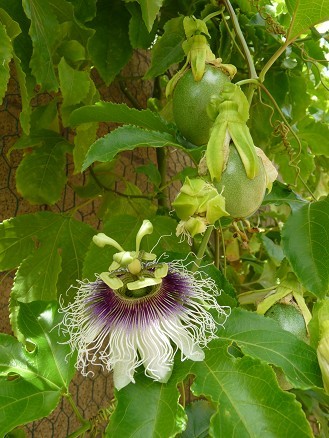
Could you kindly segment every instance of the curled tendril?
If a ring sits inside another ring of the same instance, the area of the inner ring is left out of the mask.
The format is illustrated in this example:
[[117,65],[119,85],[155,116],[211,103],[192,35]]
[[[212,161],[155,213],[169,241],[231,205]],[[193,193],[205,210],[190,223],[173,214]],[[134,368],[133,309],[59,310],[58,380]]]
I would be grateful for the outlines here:
[[277,35],[281,35],[285,36],[286,32],[283,26],[282,26],[276,21],[275,21],[273,17],[265,11],[265,7],[259,5],[259,0],[252,0],[251,2],[253,6],[255,6],[259,14],[266,24],[266,30],[270,33],[276,34]]
[[281,137],[283,146],[287,153],[289,157],[289,161],[288,165],[295,169],[296,173],[295,177],[294,186],[298,185],[297,184],[297,180],[300,175],[300,168],[298,165],[300,161],[299,156],[294,149],[288,139],[288,136],[290,129],[284,122],[277,120],[274,128],[273,135],[277,137]]

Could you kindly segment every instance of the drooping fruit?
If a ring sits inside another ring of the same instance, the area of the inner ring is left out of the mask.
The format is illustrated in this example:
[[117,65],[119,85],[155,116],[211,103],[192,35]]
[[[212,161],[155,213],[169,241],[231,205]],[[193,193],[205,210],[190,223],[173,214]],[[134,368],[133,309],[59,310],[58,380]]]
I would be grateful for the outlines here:
[[272,318],[277,321],[281,328],[292,333],[299,338],[303,340],[307,340],[307,334],[305,321],[303,316],[299,310],[294,306],[289,304],[279,303],[275,303],[264,315]]
[[213,124],[207,113],[207,107],[212,96],[220,94],[225,83],[230,82],[229,77],[218,68],[208,65],[202,78],[199,82],[194,80],[191,69],[186,72],[178,81],[173,94],[173,113],[175,122],[180,132],[187,140],[196,145],[202,145],[207,143],[209,139],[209,131]]
[[231,143],[228,160],[226,166],[219,183],[215,184],[217,189],[225,198],[225,210],[234,218],[244,218],[248,217],[257,211],[261,204],[265,194],[267,182],[266,181],[266,174],[262,160],[259,158],[260,165],[258,174],[252,179],[248,178],[241,159],[235,147]]

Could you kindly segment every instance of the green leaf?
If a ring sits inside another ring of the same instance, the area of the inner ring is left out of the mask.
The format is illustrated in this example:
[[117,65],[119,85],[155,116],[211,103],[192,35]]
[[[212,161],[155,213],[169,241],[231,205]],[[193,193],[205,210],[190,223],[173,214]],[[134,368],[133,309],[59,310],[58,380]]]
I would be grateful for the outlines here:
[[139,373],[136,377],[136,383],[127,386],[116,393],[117,405],[106,430],[106,437],[123,437],[128,438],[159,437],[173,437],[184,429],[186,422],[185,411],[179,403],[180,394],[177,388],[177,382],[175,378],[170,379],[169,383],[165,384],[161,384],[154,382],[143,374]]
[[288,188],[288,186],[278,181],[275,181],[272,188],[271,192],[266,195],[263,201],[263,205],[273,204],[275,205],[288,204],[293,211],[297,210],[305,205],[307,201],[303,199],[295,193]]
[[188,421],[186,430],[182,433],[181,438],[207,438],[209,433],[209,424],[211,416],[214,414],[215,410],[208,401],[204,400],[198,400],[189,404],[186,408],[186,412],[188,416]]
[[[82,262],[93,235],[95,233],[93,229],[85,223],[80,222],[68,216],[55,214],[50,212],[39,212],[32,214],[23,215],[4,221],[0,226],[0,270],[7,270],[12,269],[19,266],[23,260],[29,257],[24,263],[24,270],[27,269],[27,264],[31,266],[40,264],[41,255],[47,253],[53,254],[51,257],[58,261],[58,259],[54,252],[60,253],[62,261],[61,269],[58,282],[58,295],[65,294],[69,287],[75,283],[76,279],[81,279]],[[52,273],[53,266],[49,265],[42,275],[49,279],[55,278],[58,273],[58,268]],[[35,288],[32,295],[39,300],[44,296],[45,292],[42,287],[37,295]],[[28,276],[22,290],[27,291],[29,286],[28,281],[32,280]],[[42,285],[42,279],[35,279],[35,282]],[[41,248],[42,254],[37,253]],[[35,275],[39,275],[36,270]]]
[[131,18],[129,24],[129,35],[131,46],[135,49],[139,48],[142,49],[148,49],[152,44],[155,38],[157,28],[156,21],[154,24],[150,33],[147,28],[142,19],[141,11],[139,6],[135,3],[128,3],[126,6],[131,14]]
[[36,149],[31,153],[26,154],[18,167],[16,175],[16,183],[17,189],[24,198],[28,200],[31,204],[47,204],[52,205],[59,200],[67,179],[66,170],[66,160],[67,142],[61,141],[47,143]]
[[137,186],[125,180],[126,188],[123,193],[128,196],[123,196],[113,192],[109,192],[104,195],[104,207],[103,205],[104,212],[101,216],[102,220],[106,221],[118,215],[129,215],[142,220],[147,218],[151,219],[155,215],[157,208],[154,200],[143,198],[143,193]]
[[86,157],[88,151],[90,147],[95,141],[97,137],[97,131],[98,127],[96,123],[83,123],[76,128],[76,134],[74,138],[74,142],[75,146],[73,150],[74,168],[74,174],[81,172],[83,163]]
[[296,402],[294,395],[283,391],[278,386],[275,375],[272,369],[259,361],[246,356],[241,358],[235,358],[227,353],[227,343],[220,339],[212,342],[206,351],[206,357],[204,362],[197,362],[192,366],[192,371],[196,376],[192,388],[193,392],[197,395],[203,395],[218,403],[219,407],[217,413],[211,418],[210,431],[210,437],[229,437],[258,438],[262,436],[288,438],[312,437],[311,429],[300,404]]
[[68,0],[72,5],[73,3],[74,11],[74,15],[77,19],[83,23],[90,21],[96,16],[96,1],[98,0]]
[[77,109],[72,112],[70,118],[70,125],[74,127],[75,126],[83,123],[96,122],[113,122],[136,125],[148,129],[168,132],[172,132],[172,127],[156,113],[153,112],[148,109],[144,110],[138,110],[133,108],[129,108],[126,104],[118,104],[110,102],[102,102],[97,102],[93,105],[87,105]]
[[74,364],[75,356],[68,356],[70,352],[69,346],[61,343],[65,341],[64,337],[59,335],[58,330],[53,328],[62,320],[54,303],[33,302],[29,304],[21,304],[18,320],[20,330],[29,341],[29,346],[33,345],[33,350],[26,348],[13,337],[5,334],[0,334],[0,435],[2,436],[17,426],[47,416],[57,405],[63,393],[68,391],[68,386],[75,372]]
[[[16,73],[16,77],[18,81],[21,93],[22,109],[20,113],[20,121],[23,131],[28,135],[30,128],[30,122],[31,110],[30,101],[33,95],[34,89],[34,81],[29,74],[25,73],[23,69],[21,60],[16,56],[15,51],[12,52]],[[4,9],[0,9],[0,20],[6,26],[8,36],[14,43],[16,37],[22,33],[21,29],[19,25]],[[1,85],[1,69],[8,67],[8,75],[9,73],[9,67],[4,63],[0,69],[0,83]],[[4,51],[6,48],[6,44],[4,44],[0,50]],[[2,95],[0,84],[0,100]]]
[[61,91],[63,98],[63,106],[66,107],[75,105],[82,102],[88,94],[90,86],[89,73],[86,71],[79,71],[74,69],[68,65],[64,58],[62,58],[58,65],[58,69],[60,84]]
[[308,0],[286,0],[287,7],[291,17],[290,27],[289,28],[287,38],[289,40],[293,40],[300,34],[305,32],[309,29],[315,24],[329,20],[329,0],[314,0],[311,2]]
[[281,368],[289,381],[294,388],[307,389],[317,387],[323,387],[315,350],[292,334],[280,328],[278,324],[269,318],[242,309],[234,308],[225,325],[225,328],[220,330],[218,334],[221,339],[236,343],[241,349],[244,354]]
[[161,175],[159,171],[157,166],[152,162],[151,162],[146,165],[140,166],[136,168],[136,172],[144,174],[148,177],[152,184],[154,184],[158,188],[161,183]]
[[134,126],[123,126],[111,132],[105,136],[99,139],[93,144],[89,150],[82,168],[83,171],[95,161],[107,162],[112,160],[119,153],[128,150],[132,150],[138,147],[154,147],[152,148],[171,146],[183,149],[181,145],[177,144],[174,137],[171,135],[163,132],[151,131],[146,131]]
[[151,31],[154,22],[157,15],[158,14],[163,2],[163,0],[137,0],[141,7],[142,15],[145,24],[149,32]]
[[328,197],[323,200],[311,203],[292,213],[285,224],[282,231],[282,240],[284,252],[298,278],[304,286],[307,289],[320,298],[324,298],[328,291],[329,281],[329,266],[328,262],[329,254],[329,199]]
[[8,82],[10,75],[9,67],[9,63],[11,60],[13,55],[12,50],[12,45],[11,40],[8,35],[6,31],[6,27],[0,23],[0,42],[1,40],[0,49],[0,105],[6,92]]
[[161,75],[166,72],[169,67],[173,64],[181,62],[184,58],[185,54],[182,48],[182,44],[185,39],[185,34],[183,26],[183,17],[179,17],[168,20],[164,26],[164,33],[157,41],[152,50],[151,66],[143,78],[148,79]]
[[90,39],[88,43],[88,50],[92,61],[99,72],[107,86],[111,83],[130,58],[132,51],[129,39],[128,31],[130,15],[125,8],[124,3],[120,0],[112,0],[109,2],[106,0],[99,0],[97,3],[97,17],[92,21],[91,26],[95,29],[95,33]]
[[33,78],[25,73],[22,67],[22,63],[20,59],[14,54],[13,58],[14,60],[17,78],[19,85],[21,93],[22,105],[22,110],[20,114],[20,123],[24,133],[28,135],[30,131],[30,121],[32,110],[30,103],[34,93],[34,88],[35,84]]
[[63,139],[58,132],[58,121],[57,114],[58,99],[55,98],[45,105],[41,105],[35,108],[32,113],[31,118],[31,135],[29,138],[33,139],[39,135],[42,140],[43,135],[44,137],[43,142],[53,141],[51,140],[56,138],[60,139],[61,137]]
[[328,146],[329,130],[328,125],[320,122],[317,122],[313,119],[309,118],[305,118],[302,122],[298,124],[298,135],[300,139],[306,141],[311,150],[313,154],[318,155],[323,155],[329,159],[329,150]]
[[16,273],[15,278],[14,285],[11,293],[11,297],[20,302],[30,302],[38,300],[47,301],[57,300],[57,283],[59,274],[61,270],[61,259],[58,248],[56,246],[52,248],[47,244],[42,246],[36,251],[25,259],[24,259]]
[[55,15],[49,5],[48,0],[23,0],[23,6],[27,16],[31,21],[29,33],[31,37],[33,46],[33,52],[30,64],[32,72],[35,77],[38,84],[40,84],[43,90],[53,91],[57,91],[58,87],[58,83],[55,72],[53,62],[53,55],[60,30],[59,24]]

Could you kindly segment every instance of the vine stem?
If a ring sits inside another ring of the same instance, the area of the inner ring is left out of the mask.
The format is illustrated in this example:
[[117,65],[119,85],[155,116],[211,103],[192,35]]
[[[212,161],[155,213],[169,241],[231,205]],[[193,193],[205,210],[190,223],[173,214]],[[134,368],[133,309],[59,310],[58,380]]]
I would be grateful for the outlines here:
[[83,424],[88,424],[90,427],[90,425],[89,421],[85,420],[82,416],[72,397],[73,396],[69,393],[67,393],[63,396],[65,396],[72,408],[72,409],[80,422]]
[[206,230],[197,253],[196,256],[196,261],[194,265],[191,270],[192,272],[196,272],[200,265],[205,252],[214,227],[213,225],[210,225]]
[[237,17],[233,8],[229,0],[224,0],[224,2],[226,9],[227,9],[232,20],[233,25],[237,35],[241,43],[243,51],[245,55],[249,70],[250,76],[250,78],[258,78],[258,77],[254,64],[250,51],[243,34],[240,27]]
[[292,42],[287,39],[283,45],[275,52],[262,69],[259,75],[259,80],[262,84],[264,82],[265,78],[265,76],[268,71],[274,63],[281,55],[284,52],[290,44]]
[[76,438],[80,436],[89,430],[90,430],[91,426],[89,422],[86,423],[76,430],[76,431],[69,435],[68,436],[67,438]]
[[168,200],[169,196],[169,189],[167,184],[166,186],[167,168],[167,153],[166,149],[160,148],[156,148],[156,154],[157,158],[158,168],[161,178],[161,182],[160,184],[162,196],[161,195],[158,199],[158,204],[159,206],[169,208],[169,204]]

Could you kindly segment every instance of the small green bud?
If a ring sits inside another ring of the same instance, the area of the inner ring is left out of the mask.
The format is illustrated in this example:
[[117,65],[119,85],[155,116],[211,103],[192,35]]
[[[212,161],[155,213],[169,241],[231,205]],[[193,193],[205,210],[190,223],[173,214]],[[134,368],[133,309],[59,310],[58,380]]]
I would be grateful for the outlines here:
[[185,222],[184,226],[186,231],[193,237],[197,234],[201,234],[205,232],[207,228],[207,224],[206,223],[205,218],[197,217],[191,217]]

